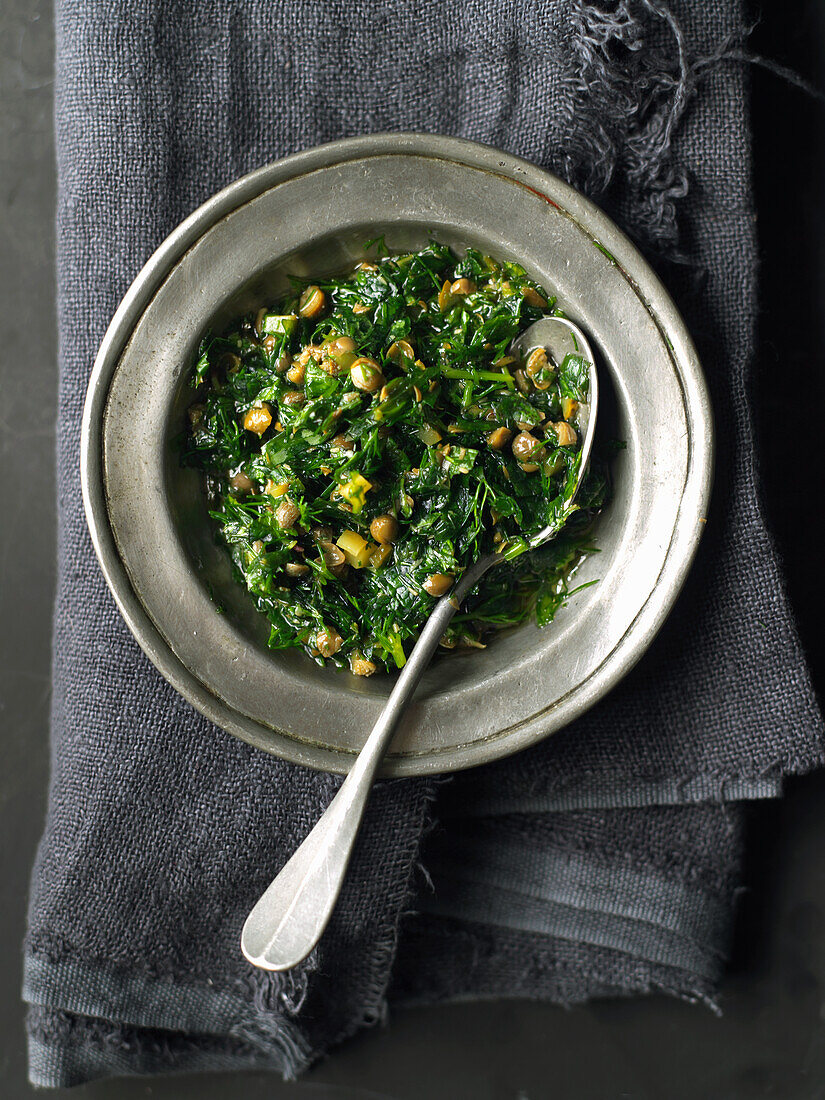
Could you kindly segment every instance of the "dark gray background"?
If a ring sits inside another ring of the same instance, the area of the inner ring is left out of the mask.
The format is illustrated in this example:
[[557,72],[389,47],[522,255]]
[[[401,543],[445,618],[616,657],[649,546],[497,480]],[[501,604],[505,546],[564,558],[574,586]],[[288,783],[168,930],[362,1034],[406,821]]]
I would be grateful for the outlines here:
[[[660,998],[602,1003],[571,1011],[522,1002],[474,1004],[395,1012],[389,1024],[357,1038],[295,1086],[263,1074],[103,1082],[71,1091],[79,1098],[199,1097],[333,1098],[442,1098],[582,1100],[586,1098],[825,1098],[825,774],[791,782],[783,802],[756,806],[751,816],[747,891],[741,902],[733,964],[722,995],[724,1015]],[[0,764],[0,1093],[9,1100],[34,1095],[26,1082],[23,1013],[19,1000],[20,953],[29,869],[42,824],[47,783],[50,617],[54,580],[54,411],[56,388],[54,293],[53,37],[51,5],[43,0],[0,0],[0,302],[2,309],[0,396],[0,718],[2,733]],[[754,72],[757,189],[763,262],[760,383],[761,437],[767,501],[820,694],[825,686],[825,589],[821,543],[823,419],[825,404],[825,107],[758,67]],[[751,47],[825,87],[825,7],[820,0],[766,1]],[[788,459],[804,473],[789,479]]]

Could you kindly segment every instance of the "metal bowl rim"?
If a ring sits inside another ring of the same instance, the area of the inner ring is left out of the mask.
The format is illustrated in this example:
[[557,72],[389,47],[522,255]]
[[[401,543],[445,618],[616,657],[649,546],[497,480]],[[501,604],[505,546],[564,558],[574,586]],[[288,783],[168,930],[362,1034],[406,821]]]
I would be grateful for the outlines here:
[[[713,421],[709,395],[694,344],[670,295],[631,241],[598,207],[552,173],[494,147],[442,135],[414,133],[381,133],[331,142],[283,158],[243,176],[215,194],[178,225],[146,262],[120,303],[103,338],[91,372],[82,418],[80,460],[83,501],[90,534],[104,577],[131,632],[157,669],[194,707],[213,722],[256,747],[302,765],[340,774],[346,774],[355,756],[297,740],[286,734],[264,729],[226,705],[184,666],[154,625],[134,591],[119,554],[109,521],[102,465],[102,427],[109,385],[132,331],[164,279],[202,234],[224,217],[280,182],[335,164],[372,156],[407,154],[433,158],[482,169],[525,184],[583,226],[599,248],[606,249],[645,304],[670,349],[685,395],[685,406],[691,429],[690,462],[673,540],[680,542],[678,555],[668,554],[654,607],[649,602],[577,699],[566,707],[565,724],[580,716],[621,680],[645,652],[668,615],[682,587],[698,547],[711,493],[714,461]],[[545,738],[552,730],[537,729],[540,713],[514,730],[425,757],[396,758],[384,774],[402,776],[445,773],[491,762]],[[559,205],[548,198],[547,191],[559,197]]]

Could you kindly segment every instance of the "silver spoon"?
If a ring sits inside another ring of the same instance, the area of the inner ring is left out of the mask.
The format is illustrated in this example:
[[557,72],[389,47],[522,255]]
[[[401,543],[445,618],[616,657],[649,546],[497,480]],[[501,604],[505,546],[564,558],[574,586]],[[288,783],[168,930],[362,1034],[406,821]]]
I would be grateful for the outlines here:
[[[450,592],[437,602],[401,672],[381,714],[338,792],[315,826],[260,898],[244,924],[241,939],[242,952],[253,965],[272,971],[288,970],[302,961],[319,941],[337,901],[374,779],[395,730],[450,621],[481,577],[492,567],[506,560],[506,554],[495,552],[482,558],[468,568]],[[571,506],[590,458],[597,410],[598,382],[593,355],[584,334],[575,324],[561,317],[546,317],[531,325],[511,346],[522,354],[542,346],[557,365],[570,353],[580,354],[589,364],[588,401],[579,406],[578,428],[584,437],[577,480],[567,500]],[[530,543],[532,549],[553,538],[562,527],[566,514],[557,523],[542,530]]]

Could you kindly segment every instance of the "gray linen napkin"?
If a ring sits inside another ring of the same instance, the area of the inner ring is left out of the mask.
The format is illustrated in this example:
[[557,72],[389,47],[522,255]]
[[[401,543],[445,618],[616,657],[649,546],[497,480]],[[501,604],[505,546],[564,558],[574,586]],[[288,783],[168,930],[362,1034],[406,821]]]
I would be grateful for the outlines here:
[[[822,763],[822,726],[759,502],[750,395],[756,297],[756,258],[745,72],[722,55],[743,36],[740,0],[676,1],[474,0],[455,6],[431,0],[287,3],[282,0],[203,0],[196,8],[169,0],[58,0],[57,89],[59,326],[59,582],[55,615],[52,771],[48,818],[33,877],[25,966],[32,1082],[55,1086],[121,1073],[263,1064],[292,1076],[337,1042],[383,1015],[387,1002],[487,995],[546,997],[563,1002],[656,989],[712,1003],[725,955],[741,847],[741,813],[729,800],[778,795],[782,777]],[[341,902],[322,944],[306,963],[284,977],[255,972],[240,956],[237,938],[247,910],[329,801],[339,781],[266,757],[211,726],[173,692],[137,649],[105,588],[85,530],[78,477],[78,425],[90,365],[111,313],[144,260],[181,218],[232,178],[275,158],[335,137],[393,128],[445,132],[493,144],[553,169],[597,199],[662,267],[698,342],[713,396],[719,440],[718,476],[707,534],[684,595],[647,657],[612,695],[574,725],[536,749],[437,786],[421,781],[383,783],[376,791]]]

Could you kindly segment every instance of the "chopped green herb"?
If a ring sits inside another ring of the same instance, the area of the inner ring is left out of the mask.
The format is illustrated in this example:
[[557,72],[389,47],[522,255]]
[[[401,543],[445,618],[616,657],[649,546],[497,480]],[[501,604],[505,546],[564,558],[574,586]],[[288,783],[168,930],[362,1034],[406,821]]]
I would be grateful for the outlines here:
[[[202,469],[211,488],[211,513],[241,581],[271,624],[271,647],[302,647],[317,661],[347,662],[354,673],[367,676],[378,667],[401,667],[437,596],[447,591],[468,565],[495,548],[513,562],[487,574],[444,636],[443,646],[483,646],[492,631],[518,624],[534,614],[540,625],[547,624],[571,592],[570,577],[589,546],[588,527],[605,500],[605,477],[591,468],[574,506],[569,502],[581,459],[576,410],[587,397],[588,364],[576,353],[555,364],[539,353],[523,362],[509,352],[513,340],[537,319],[554,311],[555,301],[515,263],[499,262],[470,248],[462,258],[435,241],[419,252],[390,256],[381,241],[371,243],[377,256],[341,278],[293,283],[293,295],[238,322],[221,336],[204,339],[192,372],[198,400],[191,406],[182,462]],[[528,554],[529,540],[550,523],[564,528],[552,542]]]

